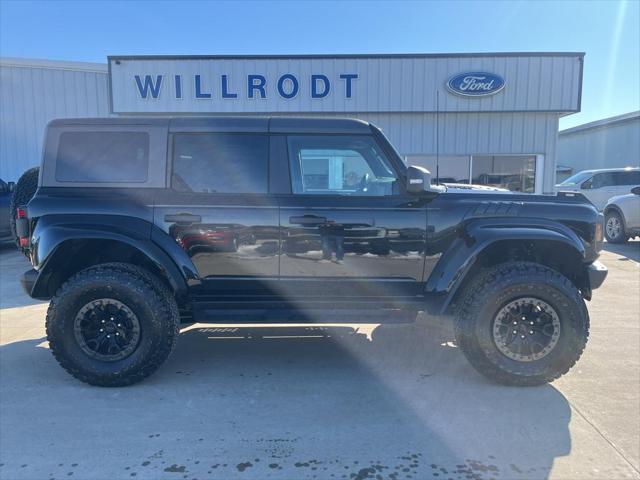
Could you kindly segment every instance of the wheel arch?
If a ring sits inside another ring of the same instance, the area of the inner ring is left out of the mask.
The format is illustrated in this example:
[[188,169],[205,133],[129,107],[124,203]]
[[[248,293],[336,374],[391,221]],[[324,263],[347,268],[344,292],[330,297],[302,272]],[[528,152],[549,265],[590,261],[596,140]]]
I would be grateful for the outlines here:
[[36,240],[33,256],[35,265],[39,265],[37,278],[32,289],[33,298],[49,299],[54,295],[59,286],[76,272],[97,264],[116,262],[128,263],[142,267],[154,274],[180,299],[186,295],[187,283],[190,279],[189,272],[179,269],[175,260],[166,252],[150,240],[86,225],[76,228],[71,228],[67,225],[49,225],[44,232],[34,232]]
[[583,293],[584,298],[590,298],[589,282],[584,266],[586,253],[584,245],[575,232],[563,225],[544,222],[540,223],[532,222],[528,225],[506,226],[481,222],[475,225],[469,225],[442,256],[427,282],[427,292],[442,294],[444,299],[441,304],[440,313],[447,313],[466,284],[484,268],[509,261],[530,261],[555,269],[571,280]]
[[[610,204],[605,207],[603,213],[605,216],[609,213],[613,211],[617,213],[620,217],[622,221],[623,228],[627,229],[626,228],[626,223],[624,214],[622,210],[618,205],[614,204]],[[605,217],[605,221],[606,223],[606,219]]]
[[620,214],[622,215],[622,211],[618,205],[614,204],[609,204],[607,205],[606,205],[603,211],[603,214],[607,215],[606,214],[611,211],[615,211]]

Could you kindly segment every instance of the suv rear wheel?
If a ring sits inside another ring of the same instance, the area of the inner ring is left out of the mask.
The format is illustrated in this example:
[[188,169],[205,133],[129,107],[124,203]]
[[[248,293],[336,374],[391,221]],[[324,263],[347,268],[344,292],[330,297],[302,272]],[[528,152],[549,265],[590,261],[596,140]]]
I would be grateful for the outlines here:
[[166,360],[173,348],[177,337],[179,322],[177,305],[171,293],[158,279],[144,269],[129,264],[111,263],[93,266],[74,275],[62,285],[52,300],[47,313],[46,326],[50,349],[58,362],[73,376],[86,383],[102,386],[123,386],[135,383],[150,375]]
[[509,385],[538,385],[550,382],[564,374],[576,363],[585,348],[589,331],[589,316],[584,302],[577,288],[565,277],[557,271],[539,264],[524,262],[508,262],[491,268],[477,276],[462,293],[456,325],[456,337],[458,345],[474,368],[493,381]]

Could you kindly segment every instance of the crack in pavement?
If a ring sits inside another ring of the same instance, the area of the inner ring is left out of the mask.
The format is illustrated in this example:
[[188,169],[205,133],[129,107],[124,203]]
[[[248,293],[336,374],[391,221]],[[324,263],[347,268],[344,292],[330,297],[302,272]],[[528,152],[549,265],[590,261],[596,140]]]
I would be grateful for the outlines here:
[[606,437],[602,431],[575,406],[573,402],[568,399],[567,400],[572,409],[576,411],[599,435],[608,444],[617,452],[620,456],[634,471],[640,475],[640,471],[629,458],[625,455],[623,451],[613,443],[610,439]]

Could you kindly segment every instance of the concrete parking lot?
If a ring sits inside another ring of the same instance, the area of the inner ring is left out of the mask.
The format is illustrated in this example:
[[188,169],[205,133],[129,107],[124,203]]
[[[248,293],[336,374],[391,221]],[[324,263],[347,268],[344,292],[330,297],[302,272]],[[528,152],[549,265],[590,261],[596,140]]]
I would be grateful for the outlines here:
[[611,274],[590,304],[591,334],[587,349],[575,369],[552,385],[533,388],[510,388],[493,385],[474,371],[456,347],[447,320],[422,321],[415,327],[394,328],[372,343],[364,334],[320,336],[314,331],[291,329],[264,338],[257,329],[223,330],[197,325],[182,333],[177,349],[164,367],[142,384],[120,389],[103,389],[82,384],[64,372],[49,353],[44,332],[45,303],[32,301],[19,290],[18,275],[28,267],[26,261],[9,248],[0,253],[0,478],[5,479],[178,479],[231,478],[254,479],[417,479],[640,478],[640,242],[608,249],[601,255]]

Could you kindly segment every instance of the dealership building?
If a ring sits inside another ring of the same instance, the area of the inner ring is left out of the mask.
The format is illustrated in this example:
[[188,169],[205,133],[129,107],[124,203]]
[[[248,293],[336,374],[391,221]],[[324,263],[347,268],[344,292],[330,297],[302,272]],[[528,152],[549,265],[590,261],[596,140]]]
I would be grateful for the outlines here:
[[640,167],[640,110],[573,127],[559,132],[557,155],[557,180],[560,181],[582,170],[590,169]]
[[51,119],[69,117],[98,117],[142,115],[262,115],[355,117],[374,123],[382,129],[408,164],[424,165],[435,173],[437,163],[442,181],[498,185],[521,192],[552,193],[555,181],[559,117],[580,111],[584,54],[580,53],[483,53],[475,54],[223,56],[111,56],[105,64],[0,58],[0,178],[6,181],[15,180],[27,168],[39,164],[45,126]]

